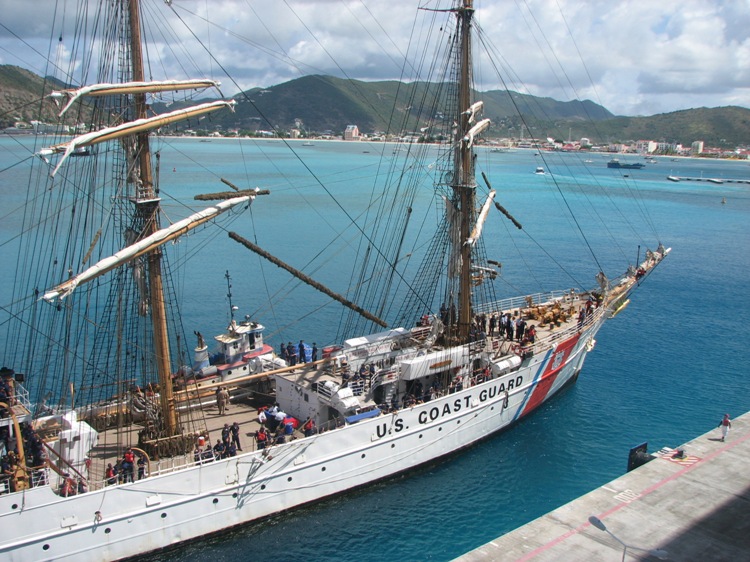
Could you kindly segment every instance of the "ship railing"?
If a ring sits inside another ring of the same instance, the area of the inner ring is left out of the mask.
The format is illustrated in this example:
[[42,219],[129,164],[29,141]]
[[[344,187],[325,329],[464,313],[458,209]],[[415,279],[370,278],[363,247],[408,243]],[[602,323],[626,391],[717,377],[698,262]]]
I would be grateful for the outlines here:
[[211,459],[202,457],[196,461],[193,453],[175,457],[166,457],[160,459],[151,465],[148,475],[153,476],[166,474],[184,469],[197,464],[202,464],[206,462],[212,462],[215,458],[211,449],[207,449],[205,452],[207,457],[210,450]]
[[[49,483],[49,469],[46,467],[35,467],[27,469],[29,476],[28,483],[31,488],[43,486]],[[9,475],[0,475],[0,495],[11,493],[11,483],[12,477]]]
[[365,391],[365,383],[366,381],[364,377],[358,377],[350,379],[348,383],[348,387],[351,388],[352,392],[354,396],[361,396]]
[[565,291],[553,291],[542,293],[536,293],[523,296],[508,298],[476,306],[476,313],[492,313],[501,311],[505,312],[516,309],[528,308],[530,302],[535,306],[555,302],[571,302],[577,298],[578,290],[573,289]]
[[31,412],[31,404],[29,398],[29,391],[21,384],[15,381],[14,386],[14,393],[15,401],[23,406],[27,411]]
[[388,369],[386,370],[381,370],[376,372],[372,378],[371,385],[371,391],[373,391],[377,388],[385,384],[392,383],[398,379],[398,373],[397,369]]

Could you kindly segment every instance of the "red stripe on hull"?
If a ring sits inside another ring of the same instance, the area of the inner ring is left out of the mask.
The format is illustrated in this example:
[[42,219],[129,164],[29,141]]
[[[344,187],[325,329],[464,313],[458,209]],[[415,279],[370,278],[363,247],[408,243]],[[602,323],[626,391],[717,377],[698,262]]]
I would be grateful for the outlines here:
[[528,414],[538,407],[545,400],[559,373],[566,364],[575,346],[579,339],[580,334],[576,334],[575,336],[559,344],[551,356],[545,368],[531,395],[520,417],[522,417]]

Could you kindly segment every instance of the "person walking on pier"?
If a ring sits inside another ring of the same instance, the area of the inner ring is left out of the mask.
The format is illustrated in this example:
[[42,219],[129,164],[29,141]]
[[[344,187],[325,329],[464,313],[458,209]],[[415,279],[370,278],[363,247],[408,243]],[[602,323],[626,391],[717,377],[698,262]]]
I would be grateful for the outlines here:
[[726,413],[723,418],[720,422],[718,427],[721,429],[721,441],[724,442],[729,430],[731,427],[731,422],[730,417],[728,413]]

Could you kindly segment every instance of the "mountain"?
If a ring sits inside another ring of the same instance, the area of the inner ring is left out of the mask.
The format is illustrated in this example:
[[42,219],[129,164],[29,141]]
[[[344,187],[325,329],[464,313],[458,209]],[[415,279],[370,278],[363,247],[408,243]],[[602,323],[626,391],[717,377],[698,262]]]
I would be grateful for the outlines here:
[[613,141],[618,140],[623,141],[631,139],[676,140],[686,146],[696,140],[703,140],[707,146],[720,147],[732,147],[750,143],[750,109],[736,106],[714,108],[701,108],[678,111],[646,117],[617,117],[596,124],[600,139]]
[[[255,88],[234,97],[238,102],[235,113],[223,112],[199,123],[192,122],[182,128],[204,129],[208,131],[236,129],[243,131],[269,130],[272,122],[277,132],[299,127],[311,134],[329,131],[340,135],[347,125],[354,124],[364,133],[387,131],[399,133],[417,130],[429,122],[434,116],[419,115],[414,108],[423,104],[410,101],[427,99],[436,95],[442,85],[422,82],[402,83],[395,81],[365,82],[318,75],[310,75],[267,88]],[[526,137],[566,139],[590,138],[594,143],[612,143],[643,139],[689,144],[702,139],[708,146],[733,147],[750,142],[750,109],[738,107],[701,108],[643,117],[615,116],[603,107],[589,100],[562,102],[549,98],[493,89],[477,96],[485,102],[484,115],[492,120],[489,137]],[[0,128],[12,126],[17,121],[56,122],[57,106],[42,95],[65,86],[56,81],[42,78],[19,67],[0,64]],[[181,104],[175,103],[169,107],[156,103],[152,108],[158,113],[179,108]],[[68,118],[85,121],[81,116]]]
[[34,120],[43,121],[52,123],[57,121],[58,108],[52,100],[44,97],[55,89],[59,89],[65,87],[57,80],[46,80],[27,70],[16,66],[8,65],[0,65],[0,128],[10,127],[20,121],[28,123]]
[[[410,102],[435,97],[440,89],[440,84],[420,82],[406,84],[395,81],[365,82],[317,75],[310,75],[264,89],[254,89],[234,97],[239,101],[234,125],[239,128],[252,128],[252,124],[267,120],[285,128],[293,127],[296,120],[301,121],[306,129],[318,132],[328,130],[340,132],[349,124],[356,124],[362,132],[414,130],[426,124],[431,116],[414,114],[412,108],[420,104]],[[497,90],[480,93],[485,105],[484,115],[492,120],[496,136],[507,136],[507,130],[520,130],[519,111],[536,126],[543,122],[574,121],[579,123],[594,120],[613,118],[612,114],[604,108],[590,101],[561,102],[547,98]],[[397,110],[393,114],[394,100]]]

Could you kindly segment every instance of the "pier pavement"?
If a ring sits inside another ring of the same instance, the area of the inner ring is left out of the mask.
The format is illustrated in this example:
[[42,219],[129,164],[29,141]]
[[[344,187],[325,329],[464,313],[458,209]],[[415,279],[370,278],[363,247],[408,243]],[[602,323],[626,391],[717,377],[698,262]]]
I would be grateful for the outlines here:
[[[718,427],[675,449],[684,451],[684,458],[675,458],[676,450],[665,448],[655,454],[657,458],[589,493],[541,517],[458,558],[459,562],[510,561],[606,561],[629,560],[718,561],[750,560],[750,412],[732,420],[732,427],[725,442],[721,441]],[[600,521],[590,522],[591,515]]]

